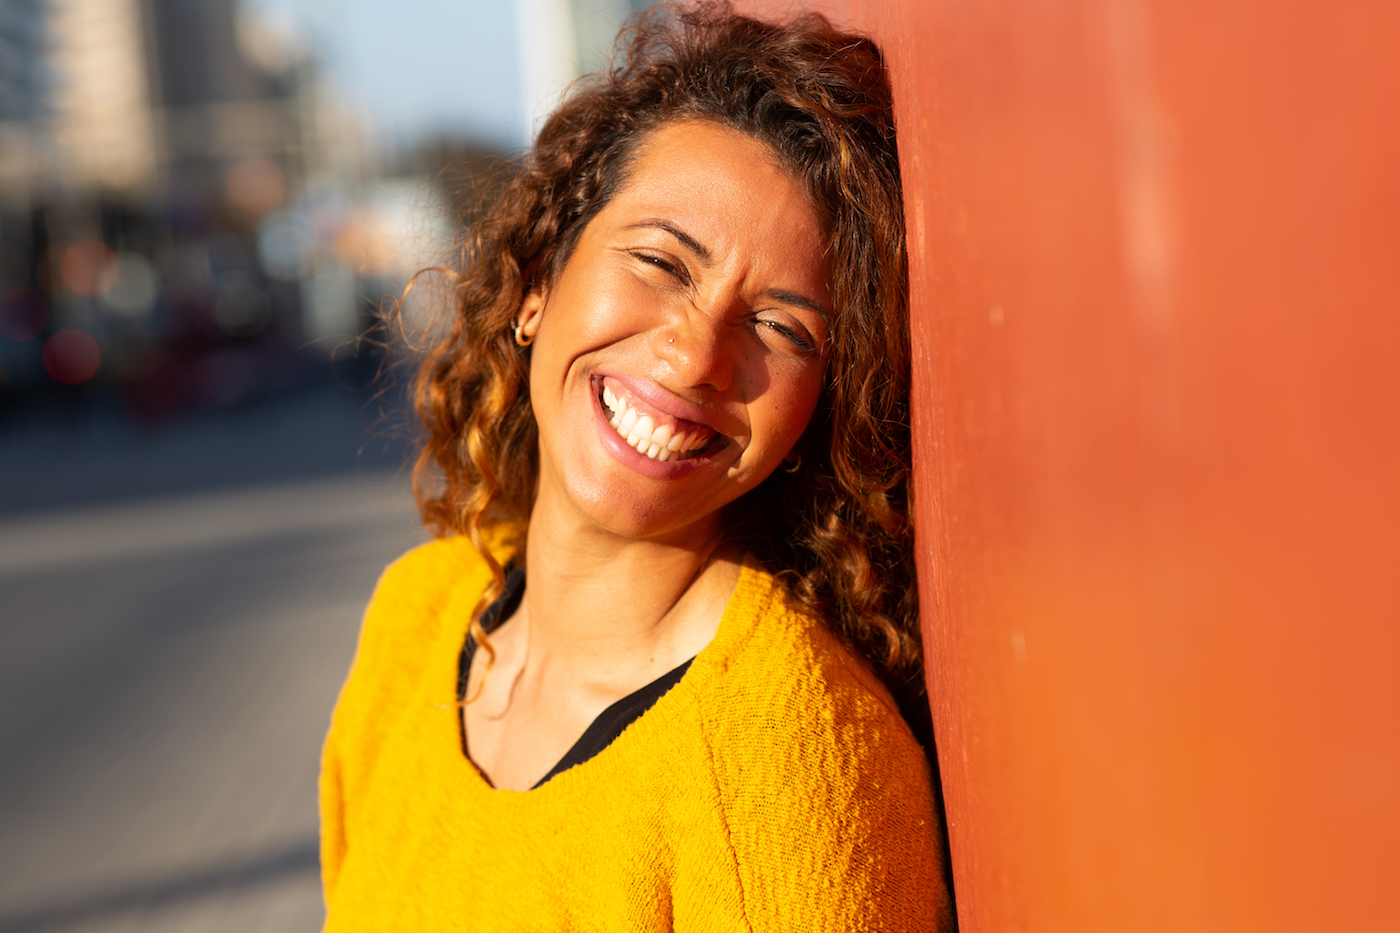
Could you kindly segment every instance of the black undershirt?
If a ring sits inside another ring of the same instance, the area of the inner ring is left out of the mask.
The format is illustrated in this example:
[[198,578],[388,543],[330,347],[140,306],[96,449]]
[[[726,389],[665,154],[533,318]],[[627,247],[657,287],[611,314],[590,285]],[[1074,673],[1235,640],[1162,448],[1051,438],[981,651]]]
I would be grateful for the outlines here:
[[[608,746],[631,724],[648,710],[683,677],[694,659],[692,658],[659,678],[607,707],[591,724],[554,767],[530,789],[539,787],[561,772],[589,760]],[[480,621],[483,629],[488,633],[516,611],[523,596],[526,573],[510,564],[506,569],[505,587],[501,595],[483,611]],[[457,690],[457,698],[460,703],[465,699],[471,662],[477,646],[469,632],[459,656]],[[465,755],[465,734],[462,735]]]

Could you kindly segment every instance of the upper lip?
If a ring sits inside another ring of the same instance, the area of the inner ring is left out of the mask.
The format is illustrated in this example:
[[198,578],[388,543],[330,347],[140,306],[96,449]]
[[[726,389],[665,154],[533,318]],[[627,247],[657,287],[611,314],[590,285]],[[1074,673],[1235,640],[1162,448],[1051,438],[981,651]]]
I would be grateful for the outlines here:
[[681,398],[649,378],[640,378],[613,372],[594,372],[591,382],[594,396],[601,393],[601,379],[607,377],[620,382],[650,410],[682,420],[696,423],[725,436],[733,436],[733,431],[726,431],[722,421],[726,420],[722,414],[696,405]]

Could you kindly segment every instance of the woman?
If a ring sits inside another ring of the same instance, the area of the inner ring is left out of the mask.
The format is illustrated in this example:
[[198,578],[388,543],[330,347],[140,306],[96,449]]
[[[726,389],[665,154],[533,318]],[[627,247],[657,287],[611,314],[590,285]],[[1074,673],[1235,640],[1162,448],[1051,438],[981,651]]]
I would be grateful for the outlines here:
[[951,925],[927,762],[875,671],[900,686],[919,675],[908,516],[906,289],[900,195],[888,86],[876,47],[813,16],[777,27],[707,8],[643,19],[621,65],[574,94],[546,123],[525,165],[478,226],[455,286],[452,326],[420,370],[418,407],[429,431],[417,488],[424,518],[440,537],[394,564],[379,583],[327,741],[322,782],[324,872],[330,930],[940,929]]

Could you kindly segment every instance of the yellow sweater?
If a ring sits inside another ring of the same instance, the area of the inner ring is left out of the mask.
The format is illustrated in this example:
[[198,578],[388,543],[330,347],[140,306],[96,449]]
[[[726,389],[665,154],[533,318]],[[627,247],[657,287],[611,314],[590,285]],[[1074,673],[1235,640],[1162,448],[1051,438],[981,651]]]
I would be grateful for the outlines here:
[[455,694],[458,660],[472,607],[490,579],[487,569],[465,538],[431,542],[400,559],[385,572],[368,609],[355,662],[340,698],[325,746],[321,787],[323,869],[329,931],[781,931],[950,930],[926,761],[887,694],[864,665],[819,623],[788,607],[769,573],[746,565],[715,637],[676,686],[594,758],[525,793],[492,789],[462,752]]

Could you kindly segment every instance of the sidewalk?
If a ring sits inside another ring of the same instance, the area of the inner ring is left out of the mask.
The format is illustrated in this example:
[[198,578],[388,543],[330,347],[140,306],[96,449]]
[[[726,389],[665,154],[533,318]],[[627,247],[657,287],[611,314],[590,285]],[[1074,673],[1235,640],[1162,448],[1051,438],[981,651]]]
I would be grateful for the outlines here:
[[43,931],[316,931],[321,923],[315,792],[319,747],[336,693],[350,662],[361,613],[383,565],[424,538],[401,475],[347,471],[234,487],[0,514],[0,933]]

